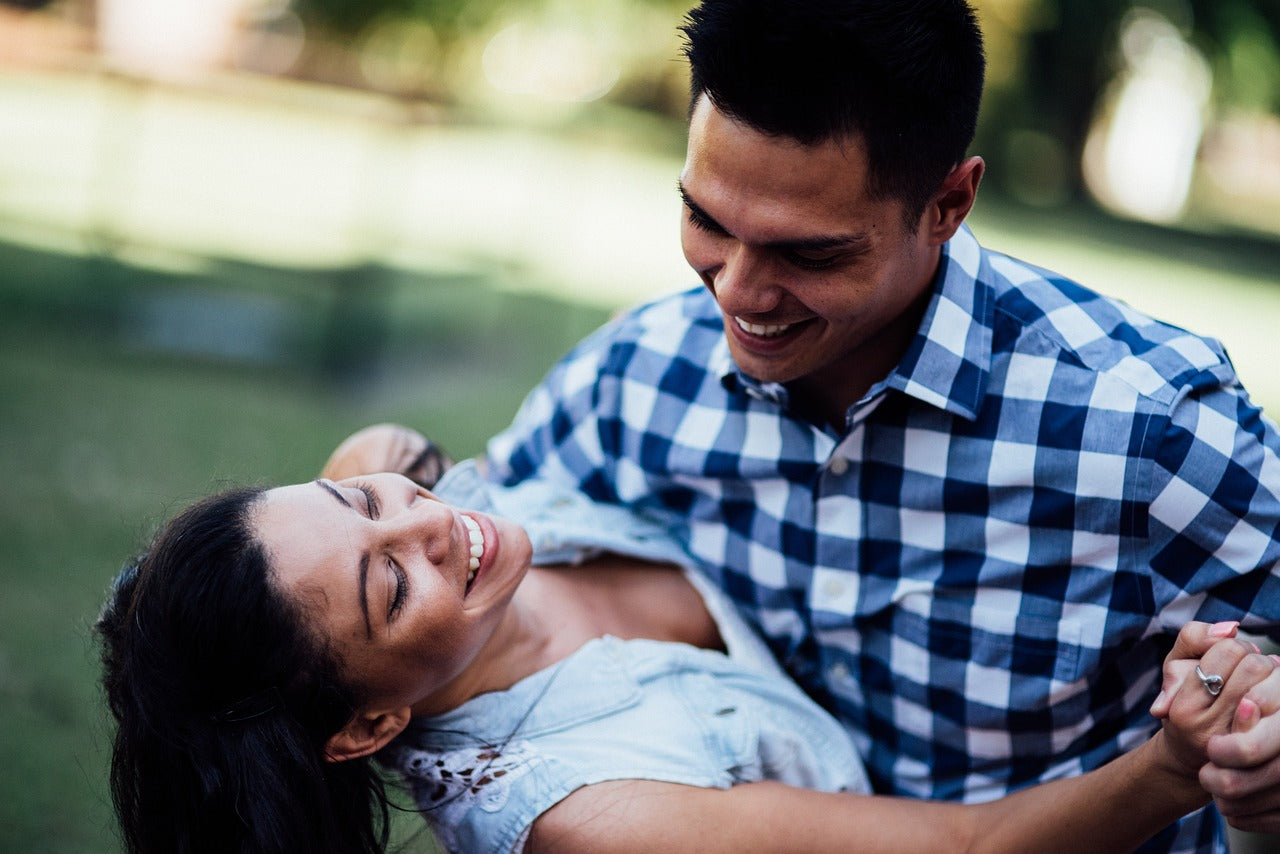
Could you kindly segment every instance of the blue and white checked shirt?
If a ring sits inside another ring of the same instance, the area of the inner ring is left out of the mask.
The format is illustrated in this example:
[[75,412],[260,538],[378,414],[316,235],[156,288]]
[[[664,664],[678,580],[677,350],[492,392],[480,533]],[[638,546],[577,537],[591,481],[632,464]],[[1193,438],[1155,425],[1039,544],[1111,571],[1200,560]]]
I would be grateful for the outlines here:
[[[664,298],[619,318],[574,349],[529,396],[512,426],[488,446],[491,475],[511,484],[536,475],[571,483],[594,498],[667,515],[698,559],[765,635],[778,659],[852,731],[877,791],[929,798],[985,801],[1027,784],[1090,770],[1147,739],[1156,727],[1148,712],[1174,632],[1187,620],[1241,619],[1247,629],[1277,635],[1280,614],[1280,435],[1245,394],[1219,344],[1161,323],[1042,269],[984,250],[966,227],[948,243],[922,327],[898,367],[850,408],[843,432],[810,422],[790,407],[786,387],[755,382],[737,371],[729,356],[718,308],[704,288]],[[1225,850],[1221,821],[1210,811],[1195,814],[1151,842],[1149,851]]]

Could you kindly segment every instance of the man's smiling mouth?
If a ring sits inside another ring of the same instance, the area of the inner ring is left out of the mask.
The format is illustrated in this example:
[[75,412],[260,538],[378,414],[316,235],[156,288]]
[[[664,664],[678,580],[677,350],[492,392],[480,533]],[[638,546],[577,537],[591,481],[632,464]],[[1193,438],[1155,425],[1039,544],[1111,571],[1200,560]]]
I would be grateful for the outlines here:
[[792,328],[792,324],[759,324],[751,323],[735,316],[733,319],[740,329],[750,334],[761,337],[775,337],[784,334]]

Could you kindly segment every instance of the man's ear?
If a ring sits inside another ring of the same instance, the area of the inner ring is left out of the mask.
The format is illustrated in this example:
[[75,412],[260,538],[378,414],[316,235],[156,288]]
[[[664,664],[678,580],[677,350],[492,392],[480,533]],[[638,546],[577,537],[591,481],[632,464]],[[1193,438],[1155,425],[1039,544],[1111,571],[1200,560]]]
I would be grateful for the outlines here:
[[325,757],[327,761],[335,762],[358,758],[373,754],[404,730],[411,717],[411,708],[407,706],[389,712],[373,713],[360,712],[326,742]]
[[973,156],[960,162],[945,178],[937,194],[926,209],[923,218],[922,227],[926,229],[933,244],[940,245],[949,240],[961,226],[973,206],[986,165],[981,157]]

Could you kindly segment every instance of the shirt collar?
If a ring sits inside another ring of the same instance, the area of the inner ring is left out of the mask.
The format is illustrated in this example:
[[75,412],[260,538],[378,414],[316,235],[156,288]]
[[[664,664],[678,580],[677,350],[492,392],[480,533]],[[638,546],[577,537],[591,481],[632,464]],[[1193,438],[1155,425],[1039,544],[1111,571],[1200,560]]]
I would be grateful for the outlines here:
[[[856,408],[890,388],[972,421],[976,418],[989,381],[995,292],[983,272],[986,263],[977,240],[967,226],[963,226],[943,248],[934,288],[919,328],[898,366],[883,380],[872,387]],[[740,389],[751,396],[787,406],[787,389],[778,383],[762,383],[737,370],[723,335],[711,355],[711,366],[727,390]]]

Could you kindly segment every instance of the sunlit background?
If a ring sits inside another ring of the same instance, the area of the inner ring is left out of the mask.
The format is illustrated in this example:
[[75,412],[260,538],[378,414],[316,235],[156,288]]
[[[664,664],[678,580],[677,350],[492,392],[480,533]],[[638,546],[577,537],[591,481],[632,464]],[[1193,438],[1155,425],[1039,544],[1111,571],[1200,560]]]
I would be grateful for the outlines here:
[[[690,0],[0,0],[0,474],[0,851],[114,851],[105,783],[105,727],[89,625],[111,573],[163,517],[194,497],[231,482],[303,479],[347,432],[375,420],[402,420],[434,435],[459,457],[478,453],[554,358],[616,309],[693,283],[678,248],[676,178],[682,161],[687,90],[676,27]],[[1256,400],[1280,412],[1280,373],[1272,368],[1280,313],[1280,0],[979,0],[991,70],[976,150],[990,165],[972,225],[984,243],[1060,271],[1158,316],[1222,339]]]

